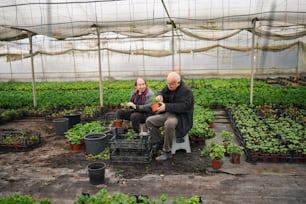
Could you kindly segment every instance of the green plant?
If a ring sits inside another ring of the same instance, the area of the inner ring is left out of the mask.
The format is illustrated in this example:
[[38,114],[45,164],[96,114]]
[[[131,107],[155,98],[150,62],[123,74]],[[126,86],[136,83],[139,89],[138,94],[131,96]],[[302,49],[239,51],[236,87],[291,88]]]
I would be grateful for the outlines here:
[[204,109],[202,114],[201,115],[204,121],[207,123],[213,122],[215,118],[214,115],[214,114],[210,109],[206,108],[207,109]]
[[210,151],[209,156],[210,156],[212,160],[221,160],[223,159],[225,155],[225,151],[226,151],[223,145],[221,144],[213,144],[212,146],[211,144]]
[[160,103],[160,101],[155,98],[157,97],[152,97],[150,101],[152,104],[156,103]]
[[37,135],[33,135],[30,137],[30,141],[35,142],[39,141],[39,136]]
[[128,129],[128,130],[124,135],[127,140],[134,140],[137,136],[138,138],[138,134],[132,129]]
[[191,129],[188,133],[190,137],[202,137],[205,132],[206,134],[209,128],[208,123],[203,122],[203,114],[202,116],[203,111],[203,107],[199,106],[200,105],[195,104],[194,108],[193,125]]
[[206,131],[206,139],[209,139],[215,137],[215,133],[213,129],[212,128],[208,128]]
[[211,150],[211,146],[207,146],[203,147],[200,151],[200,155],[205,157],[208,156],[209,156]]
[[25,195],[11,194],[13,195],[8,195],[4,197],[0,197],[0,203],[3,204],[51,204],[51,202],[48,198],[44,198],[40,200],[41,201],[35,199],[29,195]]
[[243,154],[244,150],[243,152],[244,148],[242,146],[232,143],[231,143],[227,146],[226,150],[228,154],[230,154],[235,153],[240,155]]
[[231,141],[234,135],[232,132],[226,131],[224,130],[222,131],[220,136],[221,136],[222,139],[223,137],[223,141]]
[[110,148],[108,147],[106,147],[102,152],[96,155],[94,155],[90,154],[86,155],[86,159],[91,160],[109,160],[110,158]]
[[102,133],[106,131],[106,127],[103,126],[101,122],[95,121],[94,122],[84,123],[86,124],[79,123],[77,124],[72,128],[65,132],[65,137],[69,140],[71,144],[81,144],[81,142],[87,134],[92,133]]

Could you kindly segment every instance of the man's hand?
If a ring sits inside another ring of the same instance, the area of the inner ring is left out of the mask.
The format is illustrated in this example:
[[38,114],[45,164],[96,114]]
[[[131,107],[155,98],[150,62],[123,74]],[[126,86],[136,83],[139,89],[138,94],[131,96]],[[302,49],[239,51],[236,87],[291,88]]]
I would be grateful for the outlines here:
[[160,101],[158,102],[163,102],[163,98],[162,95],[158,95],[157,97],[156,95],[156,100]]
[[165,112],[165,104],[161,102],[161,106],[156,110],[159,112]]

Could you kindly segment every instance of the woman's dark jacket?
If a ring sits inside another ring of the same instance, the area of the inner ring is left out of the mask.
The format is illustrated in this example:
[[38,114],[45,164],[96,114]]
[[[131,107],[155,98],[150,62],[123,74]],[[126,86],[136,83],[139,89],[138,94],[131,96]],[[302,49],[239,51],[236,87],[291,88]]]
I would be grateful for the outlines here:
[[134,103],[135,105],[136,103],[136,110],[134,111],[144,113],[151,114],[151,108],[150,110],[151,100],[154,95],[154,92],[149,88],[147,87],[145,91],[145,92],[140,95],[139,96],[138,91],[134,91],[131,96],[129,101]]
[[176,137],[184,137],[192,127],[193,125],[194,98],[193,95],[191,88],[186,85],[183,81],[181,81],[179,87],[174,91],[170,91],[167,86],[162,89],[158,95],[162,95],[163,97],[163,101],[165,104],[165,111],[171,113],[176,114],[178,121],[178,123],[176,127]]

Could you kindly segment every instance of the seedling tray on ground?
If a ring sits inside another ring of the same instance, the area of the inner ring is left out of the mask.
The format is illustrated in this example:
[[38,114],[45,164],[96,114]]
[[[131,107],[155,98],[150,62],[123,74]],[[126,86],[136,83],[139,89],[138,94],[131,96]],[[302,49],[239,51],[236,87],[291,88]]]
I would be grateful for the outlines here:
[[40,146],[41,146],[41,138],[40,134],[32,132],[26,131],[24,131],[8,130],[5,129],[1,131],[0,136],[0,151],[3,152],[25,151],[31,150]]

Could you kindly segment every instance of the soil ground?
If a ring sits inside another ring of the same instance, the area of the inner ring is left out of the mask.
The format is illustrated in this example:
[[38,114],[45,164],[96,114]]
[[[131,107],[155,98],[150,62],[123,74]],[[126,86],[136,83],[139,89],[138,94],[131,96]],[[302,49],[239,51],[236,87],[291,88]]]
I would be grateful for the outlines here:
[[[73,204],[77,196],[83,192],[93,195],[102,188],[106,188],[110,193],[119,192],[134,195],[142,194],[153,198],[157,198],[164,193],[168,195],[170,202],[174,197],[183,196],[187,198],[197,194],[202,197],[203,203],[291,203],[306,203],[306,178],[305,163],[248,163],[243,156],[240,164],[233,164],[225,157],[222,169],[216,170],[212,169],[208,158],[200,157],[200,150],[205,144],[191,143],[192,152],[188,154],[183,150],[177,151],[173,158],[163,162],[158,162],[153,159],[149,164],[117,163],[106,161],[105,183],[98,185],[90,184],[86,165],[94,161],[87,159],[84,149],[79,152],[74,152],[70,149],[65,137],[56,135],[52,123],[47,121],[43,118],[28,118],[12,122],[0,126],[0,130],[12,128],[22,130],[35,130],[40,132],[43,140],[42,145],[30,151],[1,153],[0,158],[0,196],[16,193],[23,195],[27,194],[39,199],[46,197],[51,199],[52,203],[59,204]],[[216,118],[214,129],[218,136],[222,130],[232,131],[231,126],[223,111],[215,111]]]

